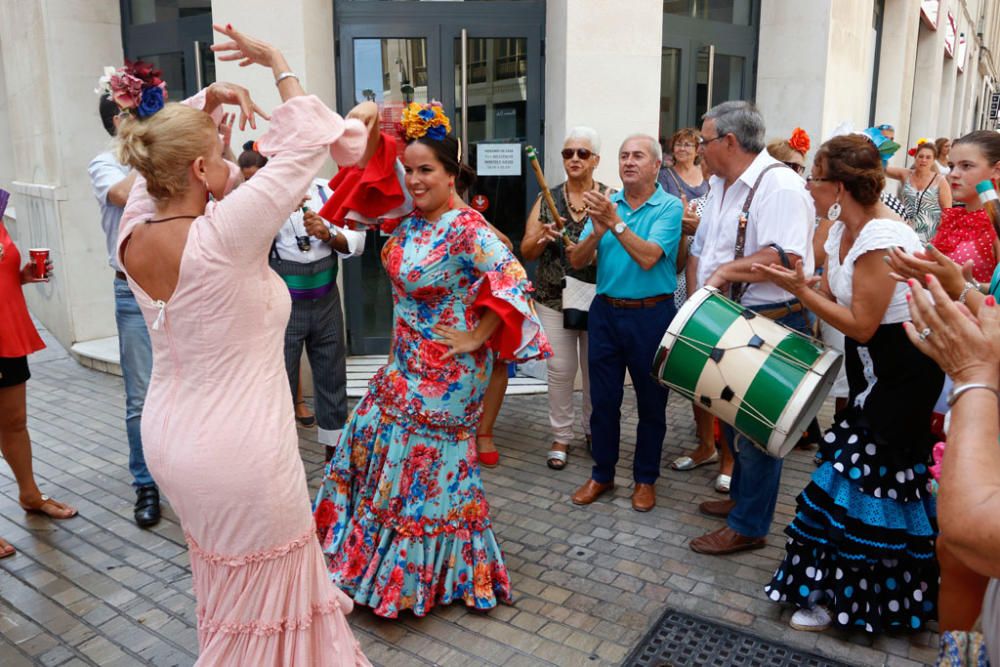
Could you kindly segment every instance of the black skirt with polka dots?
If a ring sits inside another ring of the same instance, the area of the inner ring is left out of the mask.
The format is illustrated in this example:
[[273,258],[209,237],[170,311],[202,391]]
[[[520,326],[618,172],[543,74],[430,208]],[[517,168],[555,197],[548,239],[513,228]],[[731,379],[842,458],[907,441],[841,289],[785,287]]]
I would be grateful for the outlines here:
[[901,325],[883,325],[864,347],[848,338],[845,351],[850,392],[850,408],[838,413],[820,448],[823,462],[797,500],[797,514],[787,528],[786,556],[765,589],[770,599],[800,607],[827,606],[835,625],[874,632],[923,629],[928,621],[935,619],[939,572],[935,554],[937,527],[934,499],[929,492],[929,456],[933,440],[929,432],[931,412],[944,380],[940,370],[908,342]]

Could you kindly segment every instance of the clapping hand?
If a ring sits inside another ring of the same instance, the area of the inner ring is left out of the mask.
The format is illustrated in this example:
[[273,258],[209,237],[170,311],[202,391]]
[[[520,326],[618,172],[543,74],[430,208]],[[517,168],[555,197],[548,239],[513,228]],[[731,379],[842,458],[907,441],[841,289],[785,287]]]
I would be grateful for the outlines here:
[[908,253],[900,248],[890,248],[886,260],[891,269],[890,276],[900,282],[915,280],[924,285],[927,275],[933,275],[939,282],[942,289],[954,300],[959,297],[967,281],[973,282],[971,260],[967,261],[964,266],[959,265],[930,244],[926,244],[924,252]]
[[932,275],[927,281],[932,302],[926,290],[915,280],[907,281],[910,288],[909,308],[913,322],[904,323],[905,330],[912,343],[922,352],[931,358],[958,384],[980,381],[995,382],[1000,362],[1000,309],[992,296],[986,298],[977,320],[966,307],[951,300],[936,277]]
[[[541,234],[537,242],[539,244],[547,244],[554,241],[558,241],[562,235],[561,231],[556,226],[554,223],[542,224]],[[561,218],[563,226],[565,224],[565,218]]]
[[605,231],[613,226],[616,215],[616,207],[608,195],[593,190],[583,193],[584,204],[588,207],[591,220],[594,226],[595,233]]
[[780,264],[774,263],[767,265],[756,263],[752,264],[752,270],[766,274],[772,283],[784,290],[794,295],[798,295],[806,289],[814,287],[821,281],[821,277],[813,275],[807,277],[804,273],[803,262],[800,260],[796,262],[794,270],[786,268]]
[[700,223],[700,217],[692,206],[690,206],[686,196],[682,195],[681,200],[683,205],[682,226],[682,233],[685,235],[694,235],[696,232]]

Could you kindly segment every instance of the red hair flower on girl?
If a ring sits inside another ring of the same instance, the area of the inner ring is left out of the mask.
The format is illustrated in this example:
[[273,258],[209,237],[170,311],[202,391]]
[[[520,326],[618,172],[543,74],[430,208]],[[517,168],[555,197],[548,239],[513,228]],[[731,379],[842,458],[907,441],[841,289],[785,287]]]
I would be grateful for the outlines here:
[[811,141],[809,136],[806,131],[799,127],[796,127],[793,131],[788,141],[789,145],[796,151],[805,156],[809,150],[811,145]]
[[908,150],[908,154],[910,157],[914,157],[920,148],[924,144],[926,144],[930,141],[926,138],[920,138],[917,142],[916,146],[913,147]]

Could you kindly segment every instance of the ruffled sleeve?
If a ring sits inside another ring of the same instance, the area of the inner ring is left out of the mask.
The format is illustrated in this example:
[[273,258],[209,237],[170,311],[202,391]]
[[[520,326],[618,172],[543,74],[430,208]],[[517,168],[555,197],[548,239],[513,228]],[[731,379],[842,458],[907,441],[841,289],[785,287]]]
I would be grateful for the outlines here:
[[466,208],[453,223],[461,230],[453,250],[455,255],[465,255],[471,262],[476,279],[470,290],[471,300],[470,309],[479,316],[491,310],[501,318],[501,324],[486,343],[504,361],[524,362],[531,359],[551,357],[551,347],[543,331],[530,296],[531,286],[523,267],[492,231],[479,213]]
[[[922,250],[923,246],[916,232],[904,222],[886,219],[875,219],[865,225],[845,259],[845,264],[852,264],[861,256],[869,252],[879,250],[886,250],[892,247],[901,246],[908,254]],[[834,252],[840,252],[838,247]]]
[[381,218],[400,219],[411,211],[400,178],[401,167],[397,164],[395,139],[383,132],[376,152],[363,168],[356,166],[342,166],[329,184],[333,194],[320,210],[319,215],[336,225],[354,229],[357,223],[373,225]]

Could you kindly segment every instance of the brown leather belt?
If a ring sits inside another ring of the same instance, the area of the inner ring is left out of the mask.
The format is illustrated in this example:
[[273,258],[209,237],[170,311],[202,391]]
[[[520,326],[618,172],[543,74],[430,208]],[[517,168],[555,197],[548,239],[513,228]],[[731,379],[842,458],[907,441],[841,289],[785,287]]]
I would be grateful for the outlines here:
[[790,314],[802,311],[803,309],[802,303],[797,301],[792,304],[764,310],[755,310],[756,313],[769,319],[776,320]]
[[673,298],[673,294],[672,293],[639,299],[629,299],[609,297],[603,294],[599,296],[614,308],[631,309],[637,309],[650,308],[663,301]]
[[127,277],[125,273],[121,271],[116,271],[115,274],[116,278],[119,279],[123,280],[127,280]]

